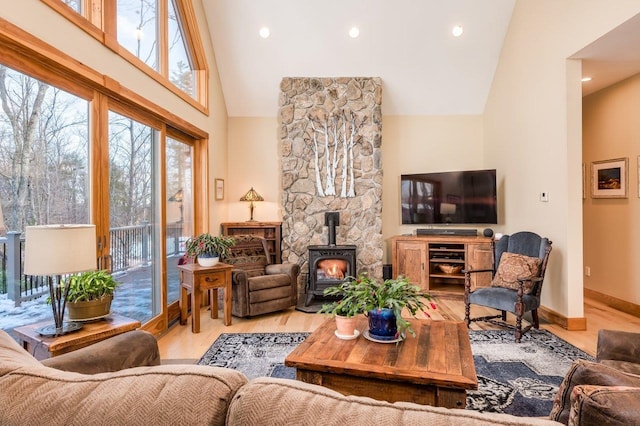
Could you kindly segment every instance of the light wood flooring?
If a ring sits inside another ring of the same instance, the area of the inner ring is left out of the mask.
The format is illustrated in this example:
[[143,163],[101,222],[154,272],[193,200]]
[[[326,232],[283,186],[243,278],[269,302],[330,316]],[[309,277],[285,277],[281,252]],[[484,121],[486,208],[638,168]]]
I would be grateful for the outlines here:
[[[249,319],[245,319],[233,317],[233,324],[227,327],[223,325],[221,319],[211,319],[208,311],[204,307],[201,312],[201,332],[196,334],[191,333],[191,315],[186,326],[174,325],[167,333],[160,337],[158,342],[162,359],[199,359],[221,333],[284,332],[311,332],[329,317],[321,314],[309,314],[291,309],[277,313],[264,315]],[[541,327],[548,330],[559,337],[590,354],[595,355],[598,330],[604,328],[640,332],[640,318],[618,311],[592,299],[586,299],[584,308],[587,321],[587,331],[568,331],[556,325],[541,323]],[[437,310],[427,310],[433,319],[463,320],[464,316],[464,305],[461,299],[436,298]],[[484,323],[472,323],[471,329],[494,329],[499,327]],[[483,308],[472,305],[472,316],[484,315]],[[513,317],[509,314],[508,319],[513,321]],[[421,313],[420,318],[426,318]],[[494,312],[486,309],[487,313]],[[222,311],[218,317],[222,318]]]

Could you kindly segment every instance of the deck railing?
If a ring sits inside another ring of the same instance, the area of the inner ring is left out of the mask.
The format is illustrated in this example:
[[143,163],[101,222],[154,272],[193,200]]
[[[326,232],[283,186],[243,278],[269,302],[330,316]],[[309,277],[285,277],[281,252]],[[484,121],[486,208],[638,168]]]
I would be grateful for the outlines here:
[[[7,294],[8,298],[14,301],[16,308],[23,302],[34,299],[48,293],[47,283],[45,277],[25,276],[23,271],[24,261],[24,238],[20,232],[8,232],[5,237],[0,237],[0,294]],[[114,228],[110,229],[110,237],[111,245],[108,265],[110,265],[111,272],[125,272],[134,268],[149,265],[152,260],[152,241],[153,229],[151,224],[144,223],[139,225]],[[173,256],[180,253],[180,239],[182,232],[182,226],[171,225],[166,228],[166,244],[167,256]]]

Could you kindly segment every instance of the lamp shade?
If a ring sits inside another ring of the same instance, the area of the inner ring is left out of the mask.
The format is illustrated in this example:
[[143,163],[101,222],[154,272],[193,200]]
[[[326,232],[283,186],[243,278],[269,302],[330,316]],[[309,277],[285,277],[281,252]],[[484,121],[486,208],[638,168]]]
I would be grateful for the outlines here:
[[93,270],[97,268],[96,243],[96,232],[95,225],[86,224],[78,225],[57,225],[27,226],[26,231],[24,271],[25,275],[63,275],[78,272]]
[[444,215],[452,215],[456,213],[456,204],[446,203],[441,203],[440,208],[440,213]]
[[251,201],[249,202],[258,201],[264,201],[264,198],[255,191],[253,187],[251,187],[251,189],[242,197],[241,197],[240,201]]

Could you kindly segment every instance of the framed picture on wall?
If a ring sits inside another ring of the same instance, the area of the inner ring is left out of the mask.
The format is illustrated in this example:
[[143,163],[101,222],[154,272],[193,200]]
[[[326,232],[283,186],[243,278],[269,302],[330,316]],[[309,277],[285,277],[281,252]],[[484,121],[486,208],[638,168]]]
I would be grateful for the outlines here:
[[628,178],[628,158],[623,158],[613,159],[607,160],[595,161],[591,163],[591,192],[592,198],[627,198]]
[[216,177],[215,182],[215,199],[218,200],[223,200],[224,198],[224,180]]

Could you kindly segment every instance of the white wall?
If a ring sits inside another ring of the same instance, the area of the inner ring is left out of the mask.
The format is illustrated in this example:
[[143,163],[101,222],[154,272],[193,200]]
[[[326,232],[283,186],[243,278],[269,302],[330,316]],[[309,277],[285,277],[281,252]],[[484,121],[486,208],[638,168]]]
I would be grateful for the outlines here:
[[[229,118],[228,161],[229,176],[227,188],[229,211],[229,221],[245,221],[250,219],[249,203],[238,201],[252,187],[264,198],[264,202],[255,203],[254,214],[254,220],[263,221],[282,221],[281,205],[280,158],[278,147],[277,129],[278,125],[275,115],[273,118]],[[276,105],[273,111],[277,111]]]
[[640,305],[640,272],[637,267],[637,260],[640,254],[640,241],[638,237],[640,228],[640,199],[638,195],[638,165],[640,122],[637,118],[640,107],[640,74],[586,97],[583,102],[583,157],[589,178],[591,161],[624,158],[628,158],[628,197],[623,199],[593,199],[589,187],[584,202],[584,264],[590,268],[591,275],[584,279],[584,287],[629,302]]
[[[542,304],[572,319],[583,316],[581,156],[582,158],[580,121],[581,109],[579,63],[567,60],[571,55],[640,11],[640,1],[615,1],[615,8],[609,0],[569,1],[543,0],[518,0],[503,48],[485,112],[485,155],[487,165],[501,169],[504,174],[505,233],[525,229],[550,237],[553,243]],[[547,204],[539,201],[540,191],[549,191],[550,200]]]
[[385,242],[385,263],[391,263],[391,254],[390,239],[395,235],[406,233],[413,233],[416,228],[425,227],[417,225],[402,225],[400,214],[400,174],[479,169],[484,168],[483,135],[483,121],[481,116],[383,116],[382,153],[383,175],[383,238]]

